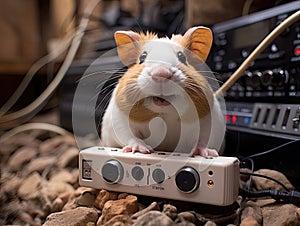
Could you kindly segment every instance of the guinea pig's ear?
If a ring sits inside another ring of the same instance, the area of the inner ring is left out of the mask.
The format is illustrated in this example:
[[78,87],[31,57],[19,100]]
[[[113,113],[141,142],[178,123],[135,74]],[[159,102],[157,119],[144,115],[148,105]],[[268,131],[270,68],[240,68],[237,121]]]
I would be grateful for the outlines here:
[[193,27],[187,30],[183,37],[188,41],[188,49],[198,56],[199,57],[204,61],[205,61],[209,53],[212,43],[212,33],[210,29],[202,26],[197,26],[199,27]]
[[114,36],[116,41],[118,54],[122,62],[125,66],[129,66],[135,63],[137,58],[138,58],[138,43],[136,43],[140,40],[140,36],[139,34],[132,31],[117,31]]

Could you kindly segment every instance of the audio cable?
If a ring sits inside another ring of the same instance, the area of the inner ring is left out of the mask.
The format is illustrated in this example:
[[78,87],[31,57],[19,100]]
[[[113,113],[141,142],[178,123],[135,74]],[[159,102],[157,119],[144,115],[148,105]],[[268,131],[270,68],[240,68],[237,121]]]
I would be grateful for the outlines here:
[[296,205],[300,205],[300,192],[296,191],[288,191],[272,190],[252,191],[240,188],[239,191],[239,195],[243,196],[241,197],[254,198],[259,198],[270,197],[276,200],[281,202],[294,204]]
[[[300,205],[300,192],[294,190],[290,191],[283,183],[271,177],[265,175],[254,173],[253,174],[254,164],[253,159],[249,158],[245,159],[248,160],[252,159],[251,160],[251,170],[252,172],[240,172],[241,175],[249,175],[250,177],[248,187],[247,189],[239,188],[239,195],[245,198],[261,198],[270,197],[280,202],[289,203],[297,205]],[[280,185],[284,190],[285,191],[277,190],[268,190],[252,191],[250,190],[250,186],[252,179],[253,176],[260,177],[270,180],[271,180]],[[240,168],[246,168],[247,166],[246,162],[241,160],[240,164]]]

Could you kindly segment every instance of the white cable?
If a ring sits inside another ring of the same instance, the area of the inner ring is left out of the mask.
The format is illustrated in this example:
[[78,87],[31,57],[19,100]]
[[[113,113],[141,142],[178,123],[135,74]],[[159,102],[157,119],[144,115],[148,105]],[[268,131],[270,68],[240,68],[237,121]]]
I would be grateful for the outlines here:
[[90,0],[85,10],[84,15],[88,15],[83,17],[82,17],[78,28],[72,41],[72,43],[64,61],[58,72],[56,76],[40,96],[30,104],[24,108],[13,113],[8,114],[0,117],[0,130],[11,128],[27,120],[39,111],[43,106],[47,100],[53,93],[60,83],[64,77],[75,56],[81,42],[85,30],[87,26],[89,21],[89,17],[92,13],[94,9],[101,0]]
[[55,59],[63,53],[68,47],[73,37],[73,36],[66,38],[61,45],[56,51],[53,51],[47,55],[41,58],[36,62],[32,65],[24,77],[20,84],[15,91],[0,109],[0,117],[7,113],[20,97],[23,93],[26,88],[27,87],[34,76],[41,68]]
[[26,123],[28,124],[21,125],[15,128],[10,130],[2,135],[0,138],[0,143],[5,141],[6,140],[19,133],[24,132],[30,130],[43,130],[47,131],[54,132],[60,135],[68,135],[73,136],[71,133],[64,129],[56,125],[47,123]]

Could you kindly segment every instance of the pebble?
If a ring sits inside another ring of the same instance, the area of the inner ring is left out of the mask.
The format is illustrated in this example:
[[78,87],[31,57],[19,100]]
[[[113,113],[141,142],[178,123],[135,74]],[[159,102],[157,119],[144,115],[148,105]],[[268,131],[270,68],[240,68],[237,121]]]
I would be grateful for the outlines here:
[[34,172],[26,178],[20,186],[18,190],[18,196],[22,199],[27,200],[37,198],[39,195],[39,191],[40,187],[39,187],[43,180],[41,176],[36,172]]
[[42,173],[45,169],[54,168],[55,165],[57,161],[57,157],[53,156],[46,156],[42,157],[39,157],[30,161],[30,162],[25,169],[25,174],[29,174],[33,172],[38,172]]
[[118,197],[118,193],[114,192],[110,192],[106,190],[100,190],[100,191],[96,198],[94,205],[95,207],[101,210],[102,209],[103,209],[105,203],[110,200],[116,200]]
[[[49,181],[52,182],[63,182],[71,184],[75,184],[78,180],[78,176],[74,172],[70,172],[72,171],[65,169],[63,169],[58,171],[50,177]],[[78,171],[77,169],[76,171]]]
[[72,147],[70,147],[70,148],[63,152],[61,156],[59,157],[58,166],[61,168],[73,167],[72,168],[78,167],[78,156],[79,152],[78,148]]
[[77,208],[72,210],[62,211],[64,212],[53,213],[48,216],[45,223],[44,222],[43,226],[82,226],[80,225],[85,226],[87,223],[92,222],[96,222],[98,218],[98,216],[97,211],[92,208],[83,207],[79,207]]
[[46,182],[48,183],[44,183],[41,189],[41,193],[42,193],[48,197],[49,199],[49,200],[53,201],[56,197],[62,194],[67,193],[71,194],[74,192],[74,188],[70,184],[62,182]]
[[94,205],[94,203],[96,198],[96,194],[91,191],[85,191],[79,198],[76,203],[77,203],[78,206],[93,207]]
[[131,215],[138,211],[138,208],[137,197],[132,195],[128,195],[125,199],[114,200],[110,200],[105,203],[103,208],[102,211],[102,215],[101,215],[97,224],[104,224],[109,221],[112,217],[123,214]]
[[192,223],[196,223],[197,222],[197,218],[196,217],[193,213],[186,211],[184,212],[182,212],[178,214],[178,218],[183,218],[184,220]]
[[40,153],[47,154],[51,154],[55,153],[60,145],[67,144],[71,144],[71,146],[75,145],[74,139],[70,139],[70,136],[55,136],[54,138],[50,138],[44,141],[39,145],[39,149]]
[[158,226],[156,225],[165,226],[173,226],[174,224],[174,223],[171,218],[170,218],[165,214],[159,211],[151,211],[137,218],[136,223],[135,221],[135,226]]
[[149,206],[137,212],[131,216],[132,219],[136,219],[141,216],[150,211],[155,210],[159,210],[159,207],[157,202],[152,202]]
[[100,219],[99,220],[97,223],[97,226],[113,226],[111,225],[118,226],[131,226],[133,223],[132,219],[126,214],[121,214],[123,215],[118,215],[113,217],[104,224],[101,224]]
[[217,226],[217,224],[215,222],[211,221],[207,221],[204,226]]
[[[240,216],[242,223],[244,219],[250,217],[251,215],[251,219],[253,218],[259,226],[260,225],[261,225],[263,220],[262,211],[260,207],[254,202],[252,201],[248,201],[245,205],[245,206],[242,211]],[[249,221],[250,219],[246,220]]]
[[173,220],[175,220],[176,219],[178,214],[177,213],[177,208],[174,206],[169,204],[165,204],[163,207],[163,211],[162,212],[164,213]]
[[22,169],[25,164],[34,158],[37,154],[37,148],[33,147],[21,147],[9,158],[8,165],[9,166],[11,170],[16,171]]
[[244,218],[243,219],[240,224],[240,226],[260,226],[261,224],[257,222],[257,220],[252,216],[248,216]]
[[278,226],[293,225],[299,225],[300,221],[299,216],[297,213],[298,207],[292,204],[282,204],[284,205],[276,204],[278,205],[266,206],[262,207],[263,221],[265,226],[272,226],[274,225]]

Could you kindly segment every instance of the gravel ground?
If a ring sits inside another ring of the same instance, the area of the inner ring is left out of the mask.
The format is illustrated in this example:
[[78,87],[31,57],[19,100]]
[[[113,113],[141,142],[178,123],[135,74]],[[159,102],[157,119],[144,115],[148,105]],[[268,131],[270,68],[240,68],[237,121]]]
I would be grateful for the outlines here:
[[[63,135],[43,130],[34,129],[15,134],[7,138],[0,138],[0,167],[1,173],[0,186],[0,225],[83,225],[192,225],[296,225],[300,225],[300,209],[292,204],[279,203],[270,198],[260,199],[243,199],[239,197],[237,201],[228,207],[220,207],[162,199],[153,198],[126,193],[119,193],[82,187],[78,183],[78,155],[79,151],[73,136],[68,134]],[[253,178],[253,189],[259,190],[270,189],[281,189],[280,185],[262,178]],[[279,172],[262,168],[258,173],[273,177],[282,182],[290,189],[295,189],[285,176]],[[57,113],[53,112],[49,115],[40,115],[32,121],[45,121],[57,124]],[[241,186],[246,186],[249,178],[244,175],[241,179]],[[86,138],[87,145],[89,145],[90,139]]]

